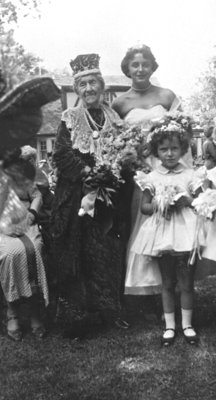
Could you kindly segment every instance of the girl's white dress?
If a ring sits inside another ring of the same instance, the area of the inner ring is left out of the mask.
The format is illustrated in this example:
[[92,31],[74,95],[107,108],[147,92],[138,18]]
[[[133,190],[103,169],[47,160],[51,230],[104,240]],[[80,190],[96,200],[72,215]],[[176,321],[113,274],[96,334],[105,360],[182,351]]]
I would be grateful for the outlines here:
[[[157,257],[165,253],[176,253],[191,252],[195,246],[195,237],[197,217],[193,210],[189,206],[177,211],[172,212],[169,219],[162,216],[158,217],[157,213],[147,217],[146,219],[140,227],[131,249],[131,251],[137,254],[141,254],[148,256]],[[161,165],[149,174],[146,183],[146,188],[148,188],[153,195],[157,195],[161,188],[168,186],[173,186],[177,187],[179,192],[190,194],[190,186],[193,179],[193,170],[185,168],[183,165],[179,164],[175,169],[171,171],[165,168]]]
[[[208,220],[206,223],[206,230],[207,234],[206,239],[206,245],[203,250],[202,255],[203,259],[208,259],[214,261],[216,261],[216,220],[215,217],[212,221]],[[207,177],[210,181],[212,185],[212,189],[216,189],[216,166],[215,168],[208,170],[207,171]],[[216,270],[215,268],[215,272],[216,274]]]
[[[149,295],[156,294],[161,292],[161,276],[158,265],[157,260],[153,259],[150,257],[138,254],[131,250],[140,227],[147,217],[140,212],[140,202],[142,193],[138,186],[135,186],[131,210],[131,235],[128,243],[127,252],[127,258],[126,260],[127,264],[125,284],[125,294],[134,295]],[[144,123],[147,129],[148,127],[148,121],[150,126],[152,121],[162,118],[168,111],[161,105],[157,105],[148,109],[136,108],[132,109],[125,117],[125,121],[131,125],[138,125]],[[152,155],[146,159],[146,162],[153,170],[160,165],[160,161]],[[182,159],[181,161],[185,166],[192,167],[192,158],[190,150]],[[170,110],[171,111],[177,110],[180,105],[179,101],[176,97]]]

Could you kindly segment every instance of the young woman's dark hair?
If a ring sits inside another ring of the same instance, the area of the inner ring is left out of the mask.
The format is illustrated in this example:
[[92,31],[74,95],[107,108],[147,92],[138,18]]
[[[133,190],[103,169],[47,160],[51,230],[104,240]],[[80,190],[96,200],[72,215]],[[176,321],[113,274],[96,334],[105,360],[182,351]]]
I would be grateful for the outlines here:
[[128,68],[130,61],[132,61],[134,57],[135,54],[140,53],[146,58],[150,60],[152,65],[152,67],[153,73],[158,67],[158,63],[157,63],[155,58],[151,51],[150,47],[149,47],[145,45],[141,45],[143,46],[138,46],[129,48],[126,54],[121,63],[121,68],[124,74],[128,77],[130,77],[129,72],[129,68]]

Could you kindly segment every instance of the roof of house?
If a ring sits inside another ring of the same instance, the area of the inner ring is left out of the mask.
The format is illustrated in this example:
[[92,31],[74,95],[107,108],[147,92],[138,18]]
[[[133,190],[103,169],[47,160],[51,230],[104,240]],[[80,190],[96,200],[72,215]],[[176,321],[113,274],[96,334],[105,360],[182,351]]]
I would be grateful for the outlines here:
[[[114,84],[121,85],[130,85],[132,80],[123,75],[109,75],[107,76],[103,76],[106,85],[110,85]],[[64,75],[56,75],[56,76],[52,78],[54,79],[57,86],[66,86],[73,85],[73,78],[72,76]]]

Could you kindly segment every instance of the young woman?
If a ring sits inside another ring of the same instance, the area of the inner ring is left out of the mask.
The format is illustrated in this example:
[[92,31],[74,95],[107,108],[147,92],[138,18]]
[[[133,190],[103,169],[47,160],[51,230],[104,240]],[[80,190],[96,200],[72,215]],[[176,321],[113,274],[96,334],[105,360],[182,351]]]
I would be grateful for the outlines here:
[[132,79],[132,86],[128,91],[115,99],[112,106],[122,119],[124,119],[132,124],[141,122],[162,116],[165,112],[180,108],[180,102],[172,90],[151,84],[151,77],[158,67],[156,60],[149,47],[145,45],[129,48],[121,63],[121,69],[126,76]]

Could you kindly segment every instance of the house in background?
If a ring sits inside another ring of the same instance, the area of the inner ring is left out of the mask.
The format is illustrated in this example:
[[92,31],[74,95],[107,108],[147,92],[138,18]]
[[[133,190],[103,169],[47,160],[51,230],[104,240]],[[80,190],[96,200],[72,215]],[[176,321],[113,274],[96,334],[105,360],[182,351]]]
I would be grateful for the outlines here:
[[43,116],[43,122],[42,126],[40,130],[37,134],[37,161],[39,161],[46,158],[48,152],[52,152],[54,148],[56,135],[59,123],[61,119],[62,107],[61,99],[46,105],[42,108]]

